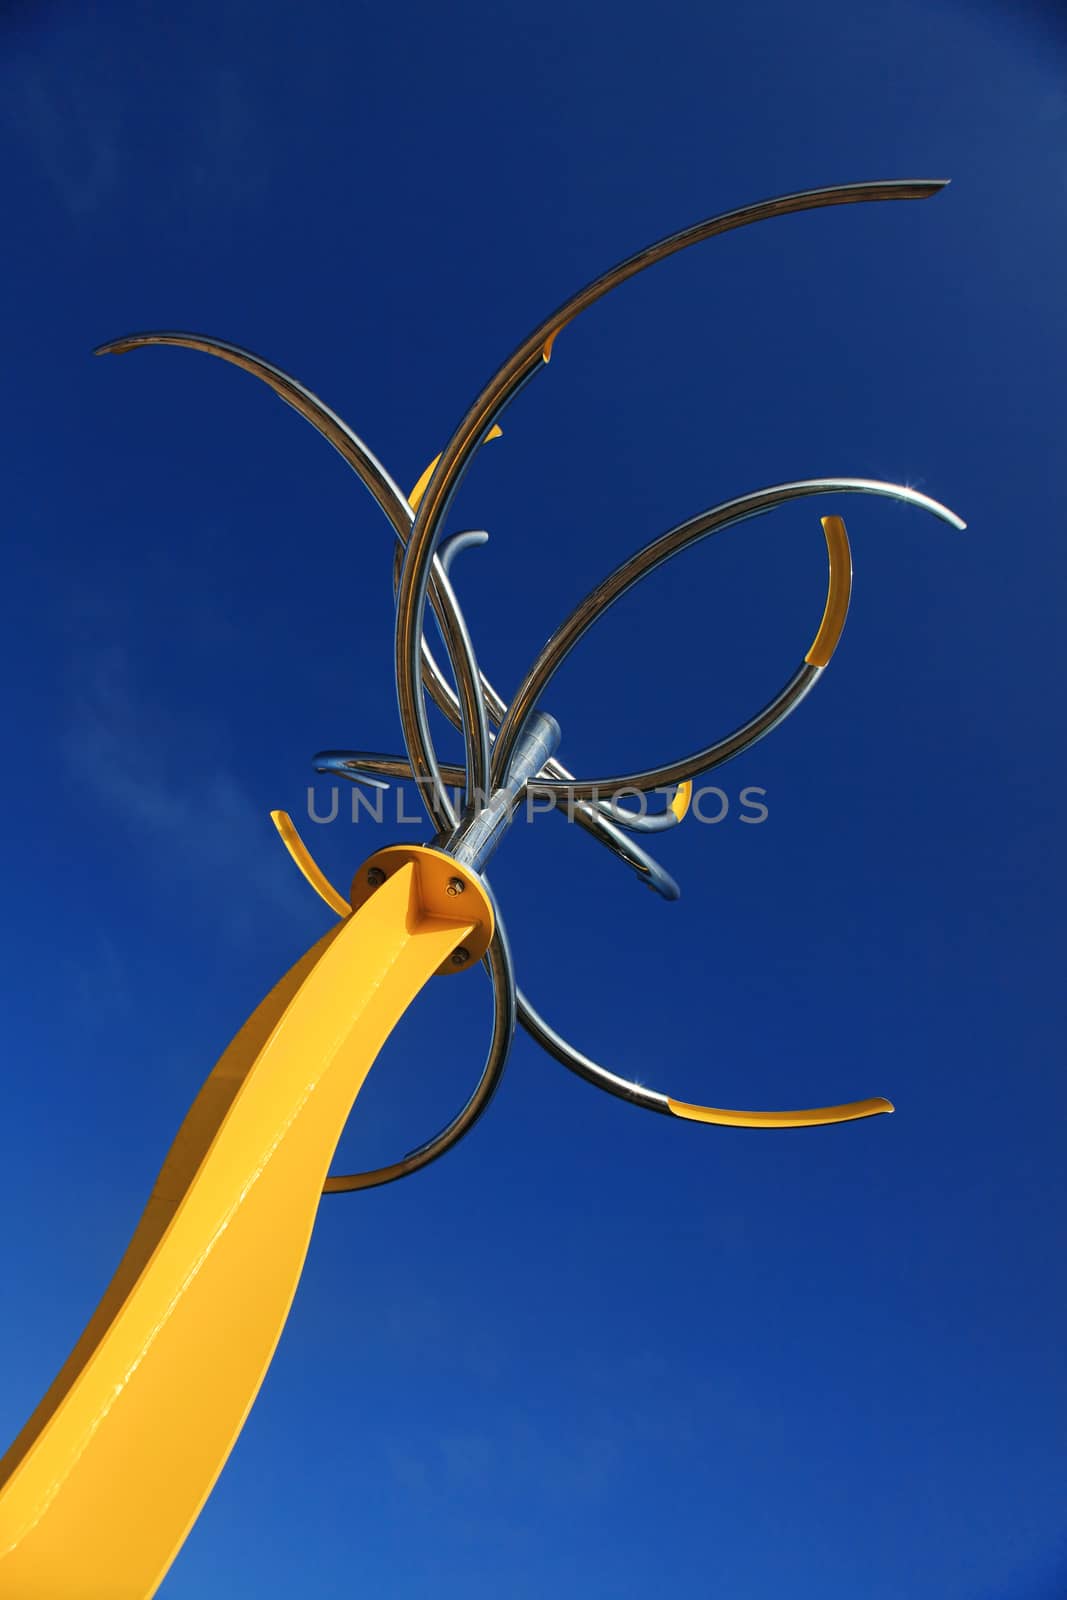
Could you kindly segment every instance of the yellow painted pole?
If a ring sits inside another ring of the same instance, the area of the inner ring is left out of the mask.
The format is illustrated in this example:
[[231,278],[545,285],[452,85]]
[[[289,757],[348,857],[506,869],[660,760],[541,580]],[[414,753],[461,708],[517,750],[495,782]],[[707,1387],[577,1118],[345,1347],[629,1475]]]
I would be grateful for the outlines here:
[[[462,942],[475,958],[492,934],[492,913],[481,886],[450,858],[423,847],[383,851],[386,879],[298,962],[252,1014],[211,1073],[180,1129],[119,1269],[69,1360],[0,1465],[0,1597],[4,1600],[143,1600],[155,1593],[218,1476],[254,1401],[292,1303],[330,1161],[352,1104],[383,1042],[414,996]],[[365,897],[373,856],[356,877]],[[462,896],[446,892],[449,878],[464,880]]]

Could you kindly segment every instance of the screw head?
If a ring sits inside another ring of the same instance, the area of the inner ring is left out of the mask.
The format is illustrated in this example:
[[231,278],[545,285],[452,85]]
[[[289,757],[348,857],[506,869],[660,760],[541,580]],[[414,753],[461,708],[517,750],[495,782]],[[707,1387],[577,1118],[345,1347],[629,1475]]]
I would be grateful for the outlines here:
[[454,897],[462,894],[465,890],[465,884],[462,879],[453,876],[448,882],[446,888],[446,893],[450,896]]
[[366,880],[369,886],[375,888],[381,885],[385,881],[386,875],[380,868],[373,867],[368,870],[366,876]]
[[460,946],[452,954],[450,958],[451,962],[454,966],[461,966],[467,963],[470,958],[470,952],[466,947]]

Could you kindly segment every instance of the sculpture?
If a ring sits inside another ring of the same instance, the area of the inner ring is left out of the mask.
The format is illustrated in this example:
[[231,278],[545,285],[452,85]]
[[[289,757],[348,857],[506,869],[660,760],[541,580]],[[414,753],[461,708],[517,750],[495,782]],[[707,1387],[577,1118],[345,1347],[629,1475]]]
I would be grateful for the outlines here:
[[[812,644],[779,695],[741,727],[675,761],[635,773],[576,779],[558,760],[559,728],[539,706],[560,663],[599,615],[647,573],[696,541],[795,499],[830,493],[887,495],[962,528],[954,513],[913,489],[860,478],[812,479],[759,490],[692,517],[622,563],[560,624],[508,705],[481,673],[449,572],[456,552],[484,535],[442,536],[447,515],[473,455],[519,390],[549,362],[557,337],[579,313],[626,279],[692,244],[750,223],[829,205],[931,197],[943,184],[918,181],[848,185],[777,198],[703,222],[638,253],[582,290],[541,324],[495,374],[408,497],[347,425],[298,382],[267,362],[223,341],[179,333],[138,333],[103,345],[98,354],[171,343],[212,354],[261,378],[333,444],[371,492],[396,534],[396,681],[406,757],[330,750],[315,758],[318,769],[368,784],[414,776],[436,832],[431,846],[393,845],[377,851],[359,868],[347,897],[326,880],[285,813],[273,813],[281,837],[304,875],[340,919],[273,989],[234,1039],[198,1095],[169,1153],[123,1261],[77,1346],[0,1467],[0,1597],[148,1596],[156,1591],[222,1467],[263,1379],[299,1278],[320,1194],[369,1187],[409,1175],[450,1149],[481,1116],[501,1076],[516,1020],[557,1059],[596,1086],[648,1110],[686,1120],[778,1129],[842,1121],[893,1110],[881,1097],[811,1111],[734,1111],[691,1105],[619,1077],[566,1042],[517,989],[502,922],[482,872],[530,782],[572,808],[574,820],[669,899],[678,889],[637,840],[683,820],[694,778],[751,745],[796,708],[827,666],[843,629],[850,596],[851,561],[845,524],[837,515],[822,518],[829,561],[829,597]],[[460,974],[482,961],[493,983],[493,1031],[487,1059],[472,1097],[443,1131],[397,1161],[369,1173],[330,1176],[327,1169],[355,1096],[392,1025],[432,974]],[[427,723],[426,691],[464,735],[464,768],[439,763]],[[439,622],[455,678],[453,690],[423,637],[427,601]],[[624,789],[669,792],[665,810],[637,814],[612,799]],[[465,803],[457,815],[448,784],[464,786]]]

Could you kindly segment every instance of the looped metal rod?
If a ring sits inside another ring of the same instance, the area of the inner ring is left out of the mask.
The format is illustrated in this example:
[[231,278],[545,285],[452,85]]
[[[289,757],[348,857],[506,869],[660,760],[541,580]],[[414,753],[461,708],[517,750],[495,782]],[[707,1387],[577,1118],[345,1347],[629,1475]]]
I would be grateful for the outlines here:
[[[796,499],[827,493],[852,493],[885,496],[930,512],[959,530],[966,525],[946,507],[913,489],[878,481],[852,478],[824,478],[780,485],[764,489],[709,509],[655,540],[618,567],[580,602],[543,648],[513,698],[493,750],[493,769],[505,768],[518,731],[563,661],[588,629],[618,599],[650,572],[698,541]],[[570,796],[587,800],[622,789],[649,790],[695,777],[748,747],[784,719],[807,693],[829,659],[844,622],[851,579],[834,573],[835,558],[840,567],[849,560],[843,522],[835,519],[833,538],[824,526],[831,566],[830,593],[820,630],[797,671],[774,699],[754,718],[720,740],[678,760],[639,772],[592,780],[569,780],[565,786],[553,779],[538,780],[546,788],[565,788]]]
[[[260,379],[329,441],[364,484],[389,521],[397,537],[396,578],[398,582],[403,549],[414,517],[411,505],[375,454],[343,419],[297,379],[264,358],[227,341],[196,333],[154,331],[126,335],[97,347],[95,354],[120,354],[151,345],[175,346],[209,354]],[[438,772],[444,782],[462,787],[473,772],[472,788],[478,789],[479,745],[469,730],[478,725],[482,703],[491,722],[498,725],[506,713],[506,703],[477,667],[466,623],[446,577],[450,561],[459,551],[485,539],[470,532],[444,542],[435,562],[429,597],[464,702],[439,667],[425,638],[422,643],[422,672],[430,694],[447,719],[465,735],[466,767]],[[577,806],[574,819],[662,894],[674,899],[679,891],[668,874],[635,846],[631,850],[618,825],[600,817],[595,807]],[[418,784],[419,795],[438,831],[454,823],[456,814],[433,780]],[[566,779],[570,773],[556,759],[545,768],[548,776]],[[436,463],[436,457],[412,491],[419,497]],[[486,440],[498,437],[500,429],[490,428]],[[409,761],[400,775],[412,775]]]
[[[321,1193],[369,1188],[412,1174],[451,1148],[481,1117],[502,1075],[517,1018],[547,1051],[592,1084],[645,1109],[699,1123],[782,1130],[870,1117],[894,1108],[883,1098],[788,1111],[730,1110],[682,1101],[611,1072],[562,1039],[517,990],[506,934],[482,871],[534,783],[612,850],[669,899],[678,887],[630,836],[671,827],[684,816],[694,777],[752,743],[797,705],[833,655],[848,609],[852,571],[847,532],[838,515],[822,519],[831,573],[826,606],[813,642],[785,689],[747,724],[688,757],[622,777],[574,780],[556,757],[560,727],[539,701],[565,657],[599,616],[647,573],[703,537],[792,500],[826,492],[888,495],[963,526],[945,507],[909,489],[861,478],[807,479],[730,500],[662,535],[611,573],[551,636],[507,707],[482,674],[448,571],[457,552],[487,537],[470,531],[444,540],[446,515],[477,446],[498,434],[501,410],[549,359],[558,333],[582,310],[646,267],[713,235],[789,212],[869,200],[924,198],[942,185],[907,181],[814,190],[731,212],[664,239],[602,275],[544,321],[494,376],[407,499],[358,436],[294,378],[236,346],[187,334],[137,334],[100,348],[120,352],[148,343],[180,344],[211,353],[257,376],[320,431],[356,471],[388,518],[397,538],[395,646],[398,703],[407,758],[326,750],[316,759],[321,769],[381,789],[384,777],[411,775],[437,828],[432,844],[391,843],[373,852],[341,895],[318,866],[286,812],[271,813],[286,847],[307,881],[340,919],[279,981],[234,1036],[182,1124],[126,1254],[77,1346],[0,1465],[0,1548],[11,1594],[154,1593],[231,1450],[271,1358],[304,1262]],[[484,959],[493,987],[493,1026],[488,1055],[473,1093],[447,1126],[399,1160],[363,1173],[328,1175],[346,1119],[384,1041],[427,981],[465,972]],[[463,767],[439,762],[428,724],[426,689],[463,734]],[[621,790],[665,789],[667,806],[648,815],[618,807]],[[456,685],[444,677],[424,639],[428,600],[440,630]],[[461,807],[447,793],[446,777],[464,785]]]
[[[168,331],[153,331],[126,335],[97,347],[94,355],[121,354],[150,345],[177,346],[212,355],[259,378],[331,443],[360,479],[388,519],[401,546],[405,545],[414,515],[400,488],[368,446],[334,411],[296,379],[262,357],[224,340],[195,333]],[[486,679],[480,678],[467,626],[452,593],[443,564],[435,560],[429,590],[431,606],[439,623],[459,689],[459,695],[448,684],[424,640],[422,645],[423,665],[436,700],[439,694],[449,705],[455,725],[463,727],[467,770],[474,788],[488,789],[487,742],[480,735],[486,706],[498,705],[497,722],[506,708]],[[438,778],[420,786],[420,794],[437,828],[444,828],[455,820]]]
[[375,1187],[409,1176],[438,1159],[470,1131],[488,1107],[502,1078],[514,1033],[516,1018],[516,994],[513,963],[503,923],[498,920],[493,938],[483,962],[492,982],[494,1011],[491,1041],[483,1070],[473,1093],[455,1117],[433,1137],[409,1152],[397,1161],[381,1167],[354,1174],[330,1174],[323,1186],[323,1194],[337,1194]]
[[[379,1186],[411,1174],[439,1158],[470,1130],[488,1107],[503,1074],[514,1033],[516,1018],[516,994],[513,963],[505,929],[495,901],[484,883],[493,905],[496,932],[483,961],[493,986],[493,1028],[487,1057],[475,1090],[460,1111],[439,1133],[395,1162],[359,1173],[329,1175],[323,1187],[323,1193],[340,1193]],[[277,810],[270,814],[283,843],[303,876],[324,902],[342,918],[351,914],[352,906],[334,887],[313,858],[288,814]]]
[[[425,470],[407,498],[360,438],[316,396],[276,366],[224,341],[183,333],[137,333],[101,347],[99,353],[126,351],[147,344],[175,344],[212,354],[259,377],[331,442],[364,483],[394,528],[395,651],[398,700],[407,758],[360,751],[323,751],[314,759],[318,770],[377,786],[385,778],[414,780],[443,846],[480,864],[498,839],[500,824],[482,813],[484,798],[495,790],[504,821],[529,780],[668,899],[679,894],[673,879],[641,849],[633,835],[671,829],[686,814],[694,778],[744,749],[780,722],[805,696],[831,658],[847,614],[851,575],[847,533],[840,516],[822,518],[831,572],[826,608],[813,644],[784,688],[748,723],[688,756],[645,770],[603,779],[575,779],[547,743],[509,787],[506,779],[520,744],[539,716],[541,698],[568,652],[611,604],[656,567],[702,538],[796,499],[827,492],[885,495],[964,526],[947,508],[909,488],[861,478],[821,478],[774,486],[724,503],[678,526],[629,558],[587,596],[550,638],[508,705],[479,670],[467,624],[449,578],[454,556],[488,536],[478,531],[443,537],[445,518],[479,444],[500,435],[498,418],[527,381],[549,361],[556,336],[580,312],[647,267],[707,238],[762,220],[831,205],[928,197],[944,186],[940,181],[906,181],[817,188],[710,218],[633,255],[565,302],[524,341],[487,384],[439,456]],[[872,1115],[893,1109],[887,1100],[871,1099],[807,1111],[747,1112],[692,1105],[616,1075],[561,1038],[515,986],[507,940],[500,921],[484,960],[494,986],[494,1029],[486,1064],[472,1097],[445,1129],[399,1161],[370,1172],[328,1178],[326,1192],[369,1187],[406,1175],[445,1152],[478,1119],[500,1078],[516,1018],[551,1055],[595,1086],[650,1110],[689,1120],[758,1127],[797,1127]],[[347,916],[350,903],[326,880],[285,813],[275,813],[276,824],[303,875],[338,915]],[[424,689],[464,738],[463,766],[439,761],[429,730]],[[423,637],[427,599],[438,624],[455,681],[454,689]],[[612,797],[625,790],[646,793],[659,788],[669,796],[663,811],[632,812]],[[462,821],[447,791],[446,784],[465,789]]]
[[[625,838],[620,830],[653,832],[676,825],[687,811],[689,789],[685,789],[684,804],[673,801],[663,814],[637,815],[609,802],[568,804],[568,815],[634,871],[644,883],[669,900],[678,898],[680,892],[672,877],[641,848]],[[433,683],[424,642],[423,675],[436,702],[454,724],[459,726],[455,696],[445,682]],[[483,543],[489,535],[457,533],[442,539],[437,558],[447,572],[456,554],[476,543]],[[481,680],[490,722],[499,724],[508,709],[483,675]],[[409,495],[409,504],[415,512],[440,456],[427,465]],[[555,755],[543,767],[544,776],[569,782],[572,775]],[[395,603],[402,568],[403,547],[399,545],[394,550],[393,585]],[[495,425],[487,435],[487,442],[502,434]],[[409,758],[404,775],[413,778],[414,772]],[[447,781],[453,781],[439,761],[438,770]],[[562,796],[556,804],[564,804]]]
[[482,390],[439,457],[423,491],[406,548],[396,610],[395,663],[401,727],[416,779],[435,779],[437,767],[421,682],[421,657],[424,611],[433,572],[433,557],[450,506],[479,444],[495,426],[509,403],[551,357],[553,342],[560,331],[586,308],[629,279],[662,260],[711,237],[764,220],[806,210],[851,203],[929,198],[945,187],[944,180],[903,180],[827,187],[771,199],[708,219],[643,249],[601,275],[558,308],[528,336]]
[[616,801],[602,801],[598,803],[604,813],[629,830],[640,832],[659,832],[675,827],[682,821],[688,812],[691,803],[693,788],[692,782],[688,780],[676,787],[664,811],[651,813],[645,812],[633,813]]
[[527,997],[520,991],[518,995],[520,1020],[532,1038],[564,1066],[595,1087],[644,1109],[686,1120],[719,1125],[771,1129],[827,1125],[892,1112],[895,1108],[889,1100],[879,1097],[828,1107],[780,1111],[752,1111],[715,1108],[682,1102],[633,1080],[624,1079],[576,1049],[558,1034],[535,1009]]

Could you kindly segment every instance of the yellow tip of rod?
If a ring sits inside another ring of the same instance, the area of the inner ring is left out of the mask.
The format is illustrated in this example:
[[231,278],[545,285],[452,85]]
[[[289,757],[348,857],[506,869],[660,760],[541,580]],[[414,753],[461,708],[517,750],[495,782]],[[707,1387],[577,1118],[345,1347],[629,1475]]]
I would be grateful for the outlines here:
[[417,511],[419,504],[440,457],[440,453],[433,459],[420,476],[407,498],[412,511]]
[[757,1128],[791,1128],[829,1125],[893,1112],[895,1108],[887,1098],[877,1097],[834,1106],[802,1110],[770,1111],[765,1112],[722,1109],[679,1102],[668,1097],[670,1112],[683,1119],[718,1125]]
[[273,822],[290,856],[308,883],[331,909],[342,918],[349,916],[352,910],[351,904],[336,890],[319,867],[301,838],[289,814],[281,809],[270,813]]
[[852,581],[851,553],[845,523],[840,516],[828,516],[820,519],[826,541],[829,564],[829,578],[826,605],[817,634],[805,658],[808,664],[822,668],[828,664],[841,637],[849,609]]
[[684,780],[678,787],[670,803],[670,808],[679,822],[684,819],[690,806],[693,792],[693,785],[691,780]]
[[[430,463],[419,477],[408,497],[408,502],[413,512],[417,510],[432,475],[440,459],[440,452]],[[502,437],[503,431],[499,425],[494,424],[487,433],[483,443]]]

